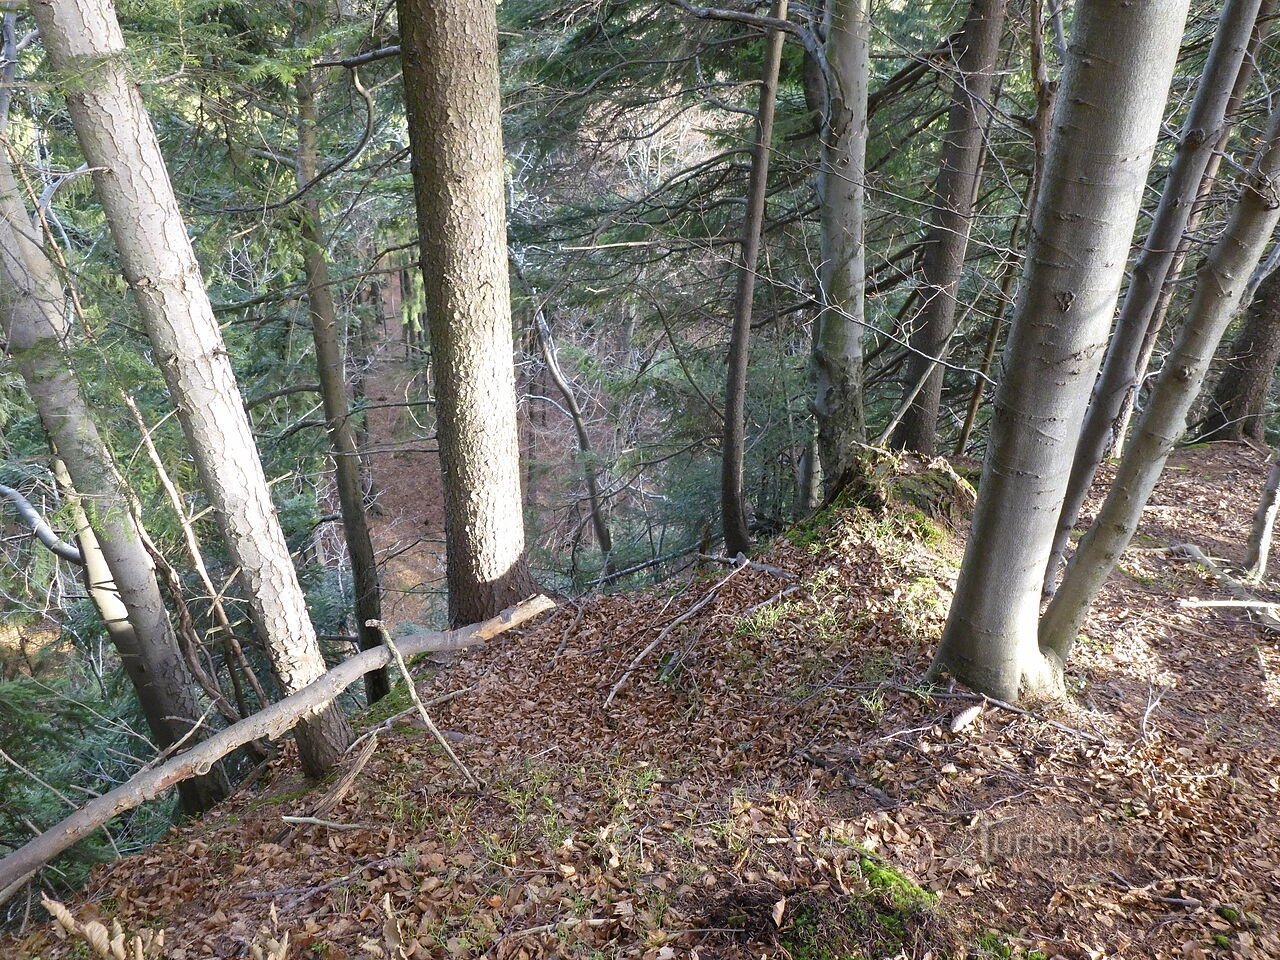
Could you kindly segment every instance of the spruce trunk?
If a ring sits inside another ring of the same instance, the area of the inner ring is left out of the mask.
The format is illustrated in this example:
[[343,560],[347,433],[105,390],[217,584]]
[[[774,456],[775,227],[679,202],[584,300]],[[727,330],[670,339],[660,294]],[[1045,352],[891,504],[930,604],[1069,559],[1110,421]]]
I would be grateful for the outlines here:
[[[722,526],[726,553],[730,556],[747,553],[751,545],[744,489],[745,432],[747,379],[756,274],[766,203],[767,184],[776,96],[784,34],[778,29],[768,33],[764,53],[753,151],[742,230],[733,319],[727,362],[722,450],[721,491]],[[775,20],[786,19],[789,0],[773,0],[770,15]]]
[[[84,155],[94,170],[94,181],[128,282],[171,395],[207,496],[214,509],[280,690],[287,694],[300,689],[325,672],[325,664],[269,490],[221,331],[216,321],[157,140],[132,73],[120,26],[110,0],[43,0],[32,5],[50,62],[62,79],[71,116]],[[338,705],[331,704],[299,725],[296,735],[304,769],[311,776],[321,776],[337,762],[350,738],[350,728]]]
[[898,427],[895,445],[932,457],[937,453],[937,425],[945,369],[936,360],[944,357],[956,327],[957,296],[963,271],[985,146],[985,119],[989,106],[1006,5],[1005,0],[973,0],[962,33],[957,82],[954,87],[946,134],[943,142],[929,230],[923,254],[923,294],[925,301],[910,339],[911,350],[905,383],[921,385]]
[[[330,282],[324,234],[320,228],[321,212],[315,189],[306,189],[301,200],[301,229],[308,298],[318,378],[329,438],[333,449],[336,489],[354,584],[358,642],[361,651],[381,646],[379,628],[368,623],[382,620],[381,597],[376,558],[365,510],[361,460],[352,425],[336,307]],[[317,119],[314,74],[303,75],[295,84],[298,103],[298,138],[297,177],[300,190],[313,182],[318,172],[316,135]],[[366,701],[372,704],[390,691],[387,672],[384,667],[365,676]]]
[[525,556],[508,266],[495,0],[398,0],[403,70],[433,371],[436,387],[437,427],[444,493],[449,617],[455,625],[484,620],[536,591]]
[[[71,332],[64,307],[65,297],[54,267],[35,237],[8,160],[0,152],[0,321],[10,354],[27,387],[47,437],[65,466],[67,479],[77,493],[92,500],[91,512],[73,498],[87,588],[134,688],[155,744],[163,750],[187,736],[203,714],[166,610],[154,566],[127,507],[127,493],[113,459],[97,429],[90,403],[69,363],[67,352]],[[180,796],[185,810],[195,814],[215,804],[226,794],[227,784],[219,770],[183,786]]]
[[1280,272],[1274,272],[1260,284],[1239,332],[1228,349],[1224,369],[1215,387],[1208,412],[1198,431],[1199,440],[1242,440],[1248,438],[1265,444],[1266,411],[1275,371],[1280,358]]
[[1022,690],[1055,689],[1060,679],[1039,654],[1036,641],[1041,585],[1079,429],[1106,342],[1186,18],[1188,0],[1136,0],[1127,4],[1085,0],[1076,7],[1073,41],[1054,117],[1054,134],[1036,204],[1024,270],[998,388],[976,510],[954,599],[933,668],[1002,699],[1016,699]]

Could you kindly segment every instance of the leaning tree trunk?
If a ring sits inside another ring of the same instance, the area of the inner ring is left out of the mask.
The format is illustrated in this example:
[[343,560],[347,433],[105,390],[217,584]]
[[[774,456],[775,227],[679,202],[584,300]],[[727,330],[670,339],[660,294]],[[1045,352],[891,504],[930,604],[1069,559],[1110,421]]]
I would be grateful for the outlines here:
[[[722,445],[721,498],[722,527],[726,554],[732,556],[748,552],[751,545],[744,490],[745,416],[748,365],[756,274],[765,209],[774,112],[784,33],[778,29],[768,33],[763,60],[755,137],[740,244],[740,253],[727,367]],[[788,0],[773,0],[770,15],[776,21],[787,17]]]
[[1240,67],[1226,111],[1227,122],[1222,125],[1200,185],[1192,213],[1168,271],[1154,311],[1148,323],[1136,364],[1133,384],[1127,393],[1115,421],[1115,427],[1107,457],[1117,457],[1121,455],[1133,412],[1173,298],[1178,277],[1195,241],[1195,233],[1209,203],[1218,172],[1232,135],[1232,128],[1255,74],[1260,53],[1274,24],[1277,0],[1261,0],[1246,54]]
[[1280,449],[1276,449],[1272,456],[1264,489],[1255,512],[1244,564],[1249,580],[1260,580],[1264,577],[1267,569],[1277,513],[1280,508]]
[[449,616],[454,625],[482,620],[535,592],[525,555],[506,239],[504,170],[499,91],[495,0],[398,0],[405,93],[410,135],[422,265],[436,389],[437,428],[444,489]]
[[921,385],[898,427],[894,444],[930,456],[936,455],[938,417],[945,369],[936,361],[945,354],[956,327],[957,296],[963,271],[985,146],[985,124],[1005,14],[1006,0],[972,0],[960,41],[957,82],[954,87],[946,134],[942,147],[929,230],[923,254],[923,295],[925,300],[910,338],[912,353],[908,362],[906,383]]
[[[353,575],[359,646],[363,651],[382,645],[378,627],[369,623],[382,620],[381,597],[376,558],[364,504],[362,465],[351,418],[337,315],[329,274],[319,201],[312,183],[318,174],[316,84],[312,73],[303,74],[295,83],[298,106],[297,176],[299,189],[304,191],[301,201],[301,229],[310,316],[322,402],[333,453],[337,496]],[[366,700],[372,704],[391,690],[385,668],[365,676]],[[314,25],[309,23],[304,33],[304,42],[314,34]],[[317,20],[317,11],[308,8],[306,17]]]
[[[129,513],[123,481],[93,419],[91,406],[67,359],[70,329],[64,309],[65,298],[55,270],[34,234],[6,156],[0,151],[0,322],[13,360],[28,389],[50,443],[66,465],[68,477],[77,492],[94,500],[97,529],[78,523],[87,587],[136,693],[152,736],[163,750],[189,734],[203,715],[167,613],[154,566]],[[227,784],[219,770],[184,786],[180,794],[184,808],[193,814],[213,805],[226,794]]]
[[[71,119],[95,182],[124,271],[174,402],[206,494],[215,510],[279,687],[287,695],[324,673],[325,665],[270,494],[224,341],[214,315],[153,128],[135,83],[117,17],[109,0],[44,0],[32,5],[52,67],[62,76]],[[339,706],[331,704],[296,728],[302,763],[308,775],[321,776],[339,760],[351,733]]]
[[1188,411],[1199,393],[1213,356],[1241,301],[1252,272],[1262,256],[1280,217],[1280,106],[1272,114],[1266,142],[1246,182],[1226,228],[1203,264],[1186,320],[1174,349],[1166,360],[1135,433],[1128,444],[1107,497],[1078,548],[1040,626],[1040,644],[1048,656],[1064,663],[1093,601],[1135,533],[1142,512],[1172,450],[1185,431]]
[[810,370],[822,478],[829,497],[850,480],[858,447],[866,435],[863,396],[863,341],[865,326],[865,262],[864,235],[870,32],[868,0],[829,0],[826,6],[827,101],[821,135],[821,163],[819,173],[821,237],[820,290],[821,312],[815,324]]
[[952,606],[935,660],[934,672],[946,672],[977,689],[1005,699],[1017,698],[1021,690],[1055,689],[1059,681],[1038,652],[1036,637],[1041,583],[1080,425],[1105,344],[1186,19],[1188,0],[1136,0],[1122,5],[1103,0],[1084,0],[1076,7],[1073,42],[1054,119],[1054,134],[1035,211],[1021,286],[997,392],[977,506]]
[[1280,272],[1273,272],[1259,286],[1238,334],[1227,351],[1224,369],[1217,382],[1208,411],[1197,432],[1201,440],[1242,440],[1248,438],[1265,444],[1266,409],[1277,364],[1280,360]]
[[1146,332],[1193,209],[1202,179],[1212,157],[1257,15],[1260,0],[1227,0],[1190,110],[1148,235],[1132,270],[1131,279],[1078,440],[1053,547],[1045,572],[1044,593],[1052,593],[1070,534],[1100,464],[1112,441],[1128,394],[1136,386],[1137,366]]

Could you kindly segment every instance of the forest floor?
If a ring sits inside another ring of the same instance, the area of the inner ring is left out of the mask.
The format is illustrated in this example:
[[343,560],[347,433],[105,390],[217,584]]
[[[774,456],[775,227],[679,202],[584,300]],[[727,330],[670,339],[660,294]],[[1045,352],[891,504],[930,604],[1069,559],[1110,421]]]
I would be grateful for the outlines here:
[[[959,559],[961,537],[914,509],[835,508],[763,546],[751,568],[714,565],[639,592],[586,597],[445,666],[418,663],[418,691],[483,789],[473,789],[410,717],[386,729],[347,792],[322,818],[344,826],[301,826],[283,836],[281,815],[313,815],[332,784],[306,785],[286,755],[265,782],[144,852],[99,869],[70,907],[79,918],[118,919],[126,930],[166,929],[166,958],[243,957],[260,929],[291,936],[290,960],[393,957],[772,958],[835,960],[857,957],[1280,958],[1280,655],[1275,638],[1231,608],[1185,608],[1179,600],[1229,596],[1200,568],[1162,549],[1186,541],[1229,561],[1239,561],[1266,456],[1247,447],[1221,445],[1177,453],[1145,516],[1140,536],[1100,600],[1071,668],[1072,698],[1023,713],[984,703],[958,691],[927,695],[918,687],[941,627]],[[1,957],[83,957],[33,905],[29,932],[0,942]],[[368,730],[407,705],[402,689],[357,722]],[[609,704],[605,703],[643,650],[657,640]]]

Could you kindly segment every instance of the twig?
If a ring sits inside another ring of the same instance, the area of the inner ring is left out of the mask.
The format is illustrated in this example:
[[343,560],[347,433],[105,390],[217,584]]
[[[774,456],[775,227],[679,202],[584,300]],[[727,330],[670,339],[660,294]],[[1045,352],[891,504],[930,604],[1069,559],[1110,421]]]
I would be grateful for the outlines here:
[[700,553],[698,558],[705,561],[729,565],[744,564],[753,569],[761,571],[782,579],[791,580],[797,579],[797,575],[791,572],[776,566],[743,558],[741,555],[732,558],[727,556]]
[[333,821],[311,816],[292,816],[286,815],[281,817],[282,821],[290,826],[303,825],[309,825],[322,826],[327,828],[345,831],[360,830],[371,830],[375,828],[367,824],[356,824]]
[[983,694],[959,691],[920,690],[900,684],[886,684],[888,688],[900,692],[921,695],[938,699],[956,699],[982,703],[1020,715],[1030,717],[1061,731],[1069,733],[1090,741],[1110,746],[1111,741],[1105,737],[1075,728],[1043,716],[1038,713]]
[[417,692],[415,682],[400,652],[387,631],[383,622],[379,620],[368,620],[365,625],[378,629],[383,643],[391,653],[395,663],[405,679],[409,694],[427,727],[446,754],[462,773],[467,781],[477,790],[483,790],[482,785],[461,760],[431,718]]
[[[367,731],[355,739],[347,748],[348,753],[367,740],[389,730],[404,718],[417,712],[418,708],[416,705],[399,712],[389,717],[377,726]],[[470,685],[425,701],[424,706],[429,708],[449,702],[473,690],[475,685]]]
[[607,709],[638,666],[675,628],[693,618],[715,598],[721,588],[740,572],[748,567],[746,563],[741,563],[715,585],[695,604],[660,631],[653,641],[640,651],[627,667],[604,701],[603,708]]

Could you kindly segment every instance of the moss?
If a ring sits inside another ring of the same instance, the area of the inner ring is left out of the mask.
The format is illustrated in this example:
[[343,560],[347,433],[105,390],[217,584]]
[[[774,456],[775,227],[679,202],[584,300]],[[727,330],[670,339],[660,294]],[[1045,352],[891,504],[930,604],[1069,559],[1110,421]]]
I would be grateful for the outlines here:
[[871,889],[880,893],[895,910],[908,913],[928,910],[937,905],[937,895],[921,887],[882,859],[867,851],[859,855],[859,862],[863,875]]

